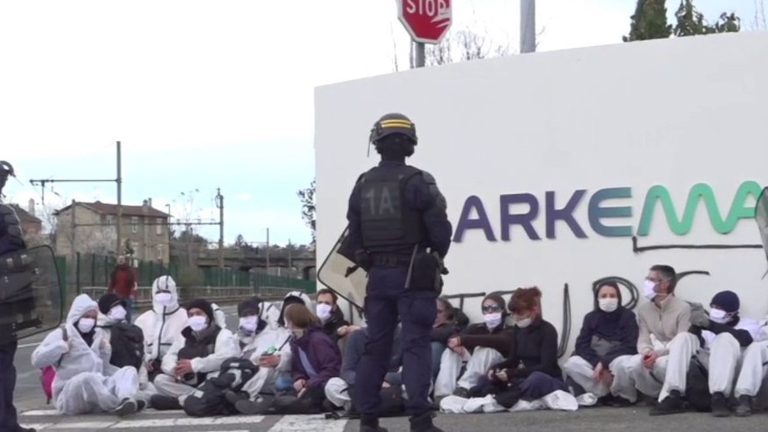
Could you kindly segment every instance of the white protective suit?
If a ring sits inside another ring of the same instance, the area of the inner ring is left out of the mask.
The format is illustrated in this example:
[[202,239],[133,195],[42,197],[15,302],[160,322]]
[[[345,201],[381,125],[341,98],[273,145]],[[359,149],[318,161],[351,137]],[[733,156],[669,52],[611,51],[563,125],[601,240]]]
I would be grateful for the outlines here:
[[[167,354],[162,359],[162,369],[164,373],[157,376],[154,382],[158,394],[179,398],[179,402],[183,407],[184,399],[195,390],[196,386],[203,383],[191,382],[187,383],[177,381],[174,376],[174,369],[177,364],[179,351],[185,346],[187,339],[181,336],[171,347]],[[228,329],[221,329],[215,341],[212,354],[204,357],[197,357],[191,360],[191,365],[194,373],[207,373],[206,379],[218,376],[222,363],[227,359],[234,357],[239,357],[240,353],[239,345],[236,337]],[[194,337],[191,332],[189,328],[190,337]],[[211,325],[215,325],[214,321]]]
[[290,373],[292,356],[289,340],[292,335],[291,331],[284,327],[278,327],[274,328],[267,324],[263,330],[252,338],[239,338],[246,344],[242,351],[244,356],[247,356],[250,361],[258,366],[260,356],[266,351],[273,347],[277,350],[279,350],[276,354],[280,355],[280,363],[274,368],[270,368],[260,367],[256,375],[243,386],[242,390],[248,392],[252,400],[255,399],[262,389],[271,389],[274,385],[279,374],[284,373]]
[[81,294],[74,299],[65,324],[68,341],[64,341],[64,333],[62,329],[53,330],[34,351],[31,359],[34,367],[41,368],[52,366],[56,369],[56,377],[53,383],[53,397],[56,409],[62,414],[69,415],[114,411],[125,398],[133,399],[138,391],[138,374],[134,367],[124,367],[107,376],[107,368],[112,353],[107,333],[95,327],[92,346],[88,346],[76,327],[76,322],[88,311],[98,311],[98,304],[85,294]]
[[[181,338],[181,332],[187,325],[187,311],[178,304],[178,293],[175,281],[169,276],[161,276],[154,281],[152,286],[153,304],[152,310],[146,311],[135,320],[134,324],[141,328],[144,335],[145,347],[145,364],[149,364],[155,360],[162,361],[163,357],[170,349],[174,342]],[[155,299],[155,294],[160,290],[168,290],[171,294],[172,300],[168,306],[161,305]],[[148,378],[145,373],[141,375],[142,388],[146,386]]]

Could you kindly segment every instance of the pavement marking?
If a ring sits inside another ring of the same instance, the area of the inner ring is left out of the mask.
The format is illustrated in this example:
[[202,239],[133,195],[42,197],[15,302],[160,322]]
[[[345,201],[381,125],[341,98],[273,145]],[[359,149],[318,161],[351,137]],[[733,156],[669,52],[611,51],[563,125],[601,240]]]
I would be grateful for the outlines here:
[[20,425],[25,428],[30,428],[38,430],[42,430],[54,425],[53,423],[25,423]]
[[335,420],[326,420],[324,415],[285,415],[267,432],[299,432],[304,431],[343,432],[348,421],[347,419]]
[[108,428],[116,423],[113,421],[108,422],[84,422],[62,423],[58,423],[47,428],[48,429],[73,429],[77,430],[90,429],[101,429]]
[[180,426],[199,426],[222,425],[249,424],[261,423],[264,420],[265,416],[229,416],[231,417],[207,418],[189,418],[167,419],[128,420],[124,420],[114,424],[109,428],[114,429],[143,428]]
[[33,347],[37,346],[42,342],[38,342],[34,343],[31,343],[18,345],[17,348],[18,349]]
[[60,414],[57,410],[53,409],[54,410],[32,410],[21,413],[21,416],[47,416],[60,415]]

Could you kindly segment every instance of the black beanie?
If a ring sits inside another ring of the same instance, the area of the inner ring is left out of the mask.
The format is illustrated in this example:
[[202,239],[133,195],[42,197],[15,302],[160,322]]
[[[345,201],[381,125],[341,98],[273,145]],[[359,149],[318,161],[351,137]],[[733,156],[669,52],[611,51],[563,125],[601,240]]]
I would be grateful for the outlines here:
[[251,315],[258,315],[260,310],[259,307],[262,301],[259,297],[255,296],[240,302],[237,309],[239,318],[240,317]]
[[214,313],[211,304],[207,300],[201,299],[194,299],[189,302],[187,306],[187,312],[194,308],[202,310],[208,317],[211,324],[215,323]]
[[98,307],[100,312],[105,315],[114,307],[119,304],[126,308],[126,302],[115,294],[113,293],[108,293],[101,297],[98,301]]

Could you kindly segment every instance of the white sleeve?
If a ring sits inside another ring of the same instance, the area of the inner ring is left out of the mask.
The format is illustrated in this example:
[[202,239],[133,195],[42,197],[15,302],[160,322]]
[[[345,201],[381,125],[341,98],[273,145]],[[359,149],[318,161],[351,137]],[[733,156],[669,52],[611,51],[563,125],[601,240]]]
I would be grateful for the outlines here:
[[194,372],[199,373],[206,373],[218,371],[223,363],[226,359],[239,356],[240,352],[239,345],[236,337],[228,330],[222,329],[217,337],[215,344],[215,352],[205,357],[198,357],[191,360],[191,365]]
[[41,343],[33,352],[31,356],[32,365],[36,368],[41,369],[50,366],[55,366],[64,354],[69,351],[68,343],[63,340],[63,333],[61,329],[57,329],[47,335]]
[[163,372],[170,376],[174,376],[174,370],[176,366],[178,359],[178,353],[184,345],[185,340],[182,338],[175,341],[171,347],[162,360],[161,368]]

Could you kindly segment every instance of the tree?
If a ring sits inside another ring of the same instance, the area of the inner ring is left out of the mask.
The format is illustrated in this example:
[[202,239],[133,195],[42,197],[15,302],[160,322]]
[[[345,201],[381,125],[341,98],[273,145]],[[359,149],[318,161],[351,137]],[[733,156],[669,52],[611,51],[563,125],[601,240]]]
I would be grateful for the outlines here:
[[753,23],[753,30],[760,31],[764,31],[768,30],[768,20],[766,17],[765,4],[764,0],[755,0],[755,13]]
[[302,203],[302,218],[311,231],[312,239],[311,245],[312,243],[313,247],[316,243],[316,219],[315,212],[316,208],[315,203],[316,180],[313,180],[308,188],[297,191],[297,195]]
[[507,55],[512,51],[508,44],[498,44],[493,41],[489,37],[466,28],[447,34],[439,44],[429,45],[425,50],[425,66],[434,66],[463,61],[467,61]]
[[665,6],[665,0],[638,0],[635,13],[631,18],[632,22],[629,36],[623,37],[624,42],[643,40],[668,38],[673,34],[677,37],[732,32],[738,32],[741,28],[741,19],[734,13],[729,13],[724,12],[720,15],[719,19],[714,25],[710,25],[694,5],[693,0],[682,0],[675,14],[676,25],[667,24],[667,10]]

